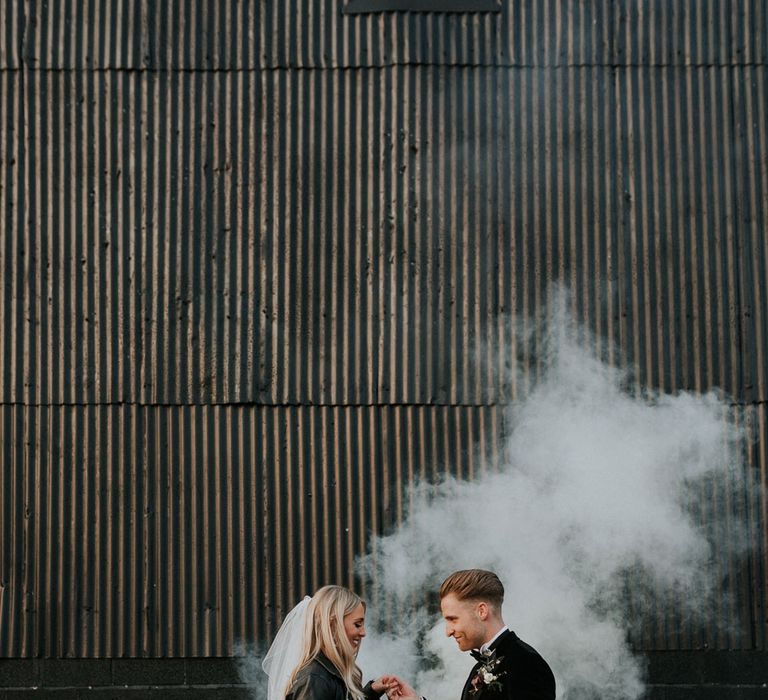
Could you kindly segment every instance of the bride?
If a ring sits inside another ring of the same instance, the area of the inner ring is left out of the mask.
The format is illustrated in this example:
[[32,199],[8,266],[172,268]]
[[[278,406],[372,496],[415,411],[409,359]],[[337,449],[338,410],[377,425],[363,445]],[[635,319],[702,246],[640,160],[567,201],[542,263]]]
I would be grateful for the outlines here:
[[312,598],[306,597],[288,614],[263,662],[263,668],[269,677],[268,700],[375,700],[388,691],[398,691],[400,680],[394,676],[383,676],[362,687],[362,674],[356,663],[356,656],[365,633],[365,604],[356,594],[341,586],[324,586],[318,590]]

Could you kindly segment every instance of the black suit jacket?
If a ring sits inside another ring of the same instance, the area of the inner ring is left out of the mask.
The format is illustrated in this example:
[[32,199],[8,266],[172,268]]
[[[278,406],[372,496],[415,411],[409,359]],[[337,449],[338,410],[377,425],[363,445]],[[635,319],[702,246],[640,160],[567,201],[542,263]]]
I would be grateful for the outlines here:
[[533,647],[520,640],[514,632],[507,630],[498,637],[491,646],[499,663],[494,669],[501,687],[480,687],[476,692],[472,692],[472,679],[480,668],[482,663],[476,663],[463,689],[462,700],[555,700],[555,679],[549,666]]

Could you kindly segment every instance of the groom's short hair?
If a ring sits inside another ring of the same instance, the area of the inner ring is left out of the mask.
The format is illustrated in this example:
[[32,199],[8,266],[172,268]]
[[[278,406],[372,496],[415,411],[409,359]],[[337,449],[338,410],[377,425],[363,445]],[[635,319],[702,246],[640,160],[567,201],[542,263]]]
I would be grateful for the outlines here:
[[504,597],[504,588],[498,576],[493,572],[480,569],[470,569],[455,572],[446,578],[440,588],[439,596],[441,600],[449,594],[454,594],[458,600],[474,600],[487,602],[500,613]]

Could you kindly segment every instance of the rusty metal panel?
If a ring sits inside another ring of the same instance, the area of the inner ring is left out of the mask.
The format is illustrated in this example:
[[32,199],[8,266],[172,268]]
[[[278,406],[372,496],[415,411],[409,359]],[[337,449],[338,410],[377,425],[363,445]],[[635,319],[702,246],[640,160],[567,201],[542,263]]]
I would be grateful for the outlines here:
[[[504,423],[502,407],[319,407],[7,406],[0,407],[0,534],[5,545],[0,566],[0,656],[99,657],[227,656],[237,640],[266,640],[298,597],[331,580],[360,588],[352,573],[355,557],[365,552],[371,537],[401,523],[409,509],[407,486],[446,474],[476,480],[500,465]],[[674,617],[675,600],[638,599],[636,612],[644,630],[635,643],[642,649],[764,649],[765,629],[759,622],[765,599],[765,501],[752,492],[745,501],[735,483],[702,488],[699,512],[704,528],[713,514],[724,528],[720,538],[749,537],[752,555],[741,560],[728,548],[717,549],[716,572],[723,586],[706,628]],[[748,466],[766,487],[765,412],[762,405],[739,416],[748,436]]]
[[623,0],[615,4],[614,15],[614,56],[617,63],[628,65],[683,65],[728,64],[739,59],[732,49],[731,16],[744,6],[749,6],[749,1],[738,3],[715,0],[703,3],[672,3],[655,0],[640,2],[636,0]]
[[[16,154],[4,172],[3,203],[5,260],[9,263],[0,314],[16,321],[3,343],[2,397],[8,401],[71,403],[131,401],[146,403],[489,403],[516,397],[501,368],[508,357],[531,358],[507,324],[509,316],[534,317],[542,311],[553,279],[580,290],[573,300],[575,314],[621,349],[614,361],[634,367],[642,383],[667,390],[721,388],[734,397],[743,397],[739,281],[745,274],[741,240],[751,235],[758,265],[766,200],[761,126],[765,112],[764,71],[735,72],[729,68],[580,68],[515,71],[480,68],[423,67],[349,72],[184,73],[32,72],[26,81],[6,73],[2,137]],[[732,127],[733,98],[740,129]]]
[[731,24],[731,30],[733,38],[733,53],[736,63],[742,63],[746,65],[765,64],[768,59],[768,6],[760,0],[745,0],[732,5]]
[[0,259],[2,263],[0,294],[0,326],[3,330],[0,340],[0,400],[6,401],[15,393],[22,382],[23,362],[20,356],[22,349],[15,336],[22,334],[25,327],[22,305],[23,291],[25,285],[23,249],[24,234],[22,219],[24,212],[22,204],[24,192],[21,183],[24,159],[23,124],[23,99],[20,81],[15,73],[10,71],[0,71],[0,147],[2,151],[2,171],[0,175]]
[[610,50],[611,4],[605,1],[598,3],[533,2],[502,3],[502,13],[452,13],[384,12],[360,15],[342,15],[338,1],[301,0],[293,3],[257,3],[221,2],[211,6],[200,0],[191,3],[130,0],[123,3],[106,3],[90,0],[86,2],[36,3],[27,8],[31,15],[24,36],[25,53],[37,68],[233,70],[282,67],[287,68],[385,66],[408,64],[485,65],[535,64],[606,59]]
[[293,407],[35,406],[0,406],[0,534],[4,543],[0,571],[0,657],[106,657],[229,656],[236,641],[265,641],[297,598],[330,581],[354,586],[353,559],[366,551],[370,537],[401,521],[408,507],[406,485],[447,472],[470,479],[493,466],[501,428],[499,407]]
[[700,571],[700,581],[693,595],[707,604],[707,615],[693,620],[680,593],[669,592],[662,595],[634,584],[630,577],[627,581],[630,619],[636,620],[638,627],[629,633],[635,648],[648,650],[765,649],[767,628],[763,613],[766,598],[765,461],[765,412],[763,407],[723,405],[723,420],[729,424],[728,430],[743,434],[743,442],[733,445],[728,465],[724,465],[717,478],[699,480],[692,492],[694,499],[689,505],[688,517],[710,544],[712,558]]
[[625,354],[624,361],[637,369],[642,383],[672,391],[687,389],[702,392],[715,385],[735,397],[741,397],[739,293],[739,230],[734,218],[739,183],[735,182],[732,169],[734,138],[731,121],[732,71],[723,68],[673,69],[631,69],[617,76],[620,90],[617,177],[621,187],[621,232],[617,257],[625,267],[619,276],[625,280],[618,337]]
[[740,311],[742,342],[740,369],[744,382],[743,399],[748,402],[764,402],[768,393],[768,295],[766,288],[768,277],[768,163],[768,67],[763,65],[739,68],[734,81],[734,177],[739,184],[736,205],[736,218],[740,234],[741,250],[739,275],[740,283]]
[[[558,280],[572,288],[572,313],[601,337],[608,361],[631,368],[643,386],[669,391],[722,389],[737,404],[754,405],[750,461],[765,485],[766,314],[766,20],[765,3],[507,2],[498,16],[391,13],[344,18],[336,3],[70,2],[2,3],[0,33],[0,403],[3,570],[0,580],[0,655],[221,655],[238,636],[264,639],[291,600],[331,578],[344,582],[368,531],[380,532],[403,516],[402,485],[446,472],[471,476],[484,466],[466,446],[497,443],[498,407],[521,396],[536,373],[541,337],[527,338]],[[712,616],[730,631],[650,628],[641,642],[650,648],[765,648],[765,501],[748,512],[756,544],[749,572],[724,561],[727,596]],[[530,370],[518,385],[505,366],[517,361]]]
[[33,68],[236,70],[264,68],[329,68],[423,64],[493,66],[656,65],[724,65],[765,61],[768,14],[764,3],[754,0],[670,3],[663,0],[610,2],[606,0],[525,0],[521,2],[503,2],[499,13],[382,12],[370,14],[343,14],[338,0],[300,0],[290,3],[195,2],[137,0],[115,3],[92,0],[71,2],[7,4],[10,21],[4,24],[4,49],[10,65],[18,65],[17,45]]
[[131,0],[121,3],[87,2],[35,3],[30,8],[29,27],[24,38],[25,54],[33,60],[36,68],[59,68],[221,70],[389,65],[410,62],[443,62],[467,64],[495,64],[505,59],[501,14],[470,13],[450,14],[391,13],[368,15],[341,15],[340,2],[307,0],[290,3],[242,3],[229,0],[211,5],[203,0],[162,2]]
[[574,2],[559,0],[525,0],[521,2],[504,2],[501,33],[504,57],[501,63],[505,65],[525,67],[536,66],[608,66],[616,63],[614,27],[615,3],[608,0],[578,0]]
[[[385,187],[393,190],[393,223],[387,248],[403,261],[384,276],[381,298],[389,303],[383,326],[389,352],[383,352],[379,396],[387,401],[491,402],[515,395],[493,363],[522,353],[524,367],[531,359],[504,323],[507,316],[535,318],[543,311],[553,279],[573,289],[573,312],[620,350],[616,363],[633,368],[641,384],[671,391],[720,387],[733,397],[742,397],[739,294],[741,231],[735,227],[736,202],[744,182],[733,180],[734,136],[731,125],[732,75],[730,69],[584,69],[505,72],[452,68],[449,81],[440,69],[397,73],[392,80],[402,81],[403,117],[397,114],[389,129],[399,134]],[[750,211],[760,219],[762,203],[753,200]],[[398,171],[413,173],[407,184],[397,177]]]
[[20,50],[23,40],[24,15],[22,2],[4,2],[0,7],[0,71],[19,68]]
[[[242,76],[233,76],[221,91],[211,75],[138,76],[130,73],[93,71],[33,72],[23,81],[14,73],[4,74],[2,137],[14,154],[4,170],[2,238],[6,273],[1,314],[17,321],[3,340],[3,400],[30,403],[95,403],[133,401],[149,403],[232,400],[262,383],[247,360],[261,355],[254,329],[260,314],[250,306],[259,275],[254,263],[253,213],[260,202],[249,197],[258,168],[248,153],[238,159],[239,171],[232,173],[223,138],[216,138],[214,111],[226,112],[229,85],[242,85]],[[235,117],[219,130],[234,135],[231,144],[241,147],[240,122]],[[212,351],[211,343],[220,343],[225,352]],[[252,134],[244,136],[255,150]]]
[[156,10],[154,4],[141,0],[128,0],[121,2],[98,0],[59,0],[55,2],[17,2],[13,0],[5,5],[16,5],[23,18],[22,30],[16,38],[22,48],[24,66],[30,69],[92,69],[141,69],[149,67],[150,19]]
[[751,550],[756,553],[753,567],[749,572],[753,594],[751,601],[751,617],[756,623],[754,629],[754,646],[758,649],[768,649],[768,624],[764,624],[765,612],[768,608],[768,544],[768,471],[768,409],[764,401],[744,410],[747,441],[747,462],[757,475],[756,481],[760,489],[760,495],[749,504],[752,509],[749,521],[753,526],[749,533]]
[[354,136],[345,121],[367,93],[375,100],[351,121],[366,124],[381,101],[381,92],[351,74],[339,93],[334,75],[326,73],[204,73],[140,74],[104,71],[35,72],[24,81],[15,73],[4,74],[2,137],[15,155],[4,170],[2,238],[6,273],[1,314],[16,320],[3,342],[2,396],[7,402],[80,404],[129,401],[146,403],[255,402],[374,403],[381,322],[378,275],[390,265],[379,218],[383,208],[378,173],[369,185],[354,173],[379,171],[366,160],[371,149],[385,150],[378,142],[387,126]]
[[[741,295],[740,310],[742,345],[739,370],[743,379],[742,401],[745,405],[748,461],[759,475],[761,498],[757,501],[754,514],[749,520],[756,524],[751,534],[753,551],[762,553],[762,557],[756,557],[753,569],[749,572],[753,583],[752,618],[758,622],[755,626],[755,648],[765,649],[768,645],[768,625],[764,624],[768,602],[768,416],[766,400],[768,393],[768,298],[767,288],[768,270],[768,72],[766,65],[744,66],[736,72],[734,82],[734,177],[739,183],[736,207],[741,252],[739,274]],[[761,49],[765,51],[765,31]]]

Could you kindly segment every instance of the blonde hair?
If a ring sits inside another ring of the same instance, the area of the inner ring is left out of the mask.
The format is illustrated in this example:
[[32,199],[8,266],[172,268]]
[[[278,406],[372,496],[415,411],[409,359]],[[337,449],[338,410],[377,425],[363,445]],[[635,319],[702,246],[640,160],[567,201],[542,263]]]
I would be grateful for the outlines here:
[[314,594],[307,610],[302,649],[299,662],[291,675],[285,693],[291,687],[299,671],[311,663],[318,654],[322,652],[340,673],[349,693],[355,698],[362,698],[362,674],[355,661],[356,651],[346,635],[343,619],[362,604],[365,609],[365,602],[352,591],[339,586],[329,585],[321,588]]
[[498,612],[501,610],[504,597],[504,587],[496,574],[490,571],[478,569],[456,571],[448,577],[441,585],[439,595],[441,600],[449,594],[455,595],[458,600],[481,600],[486,602]]

